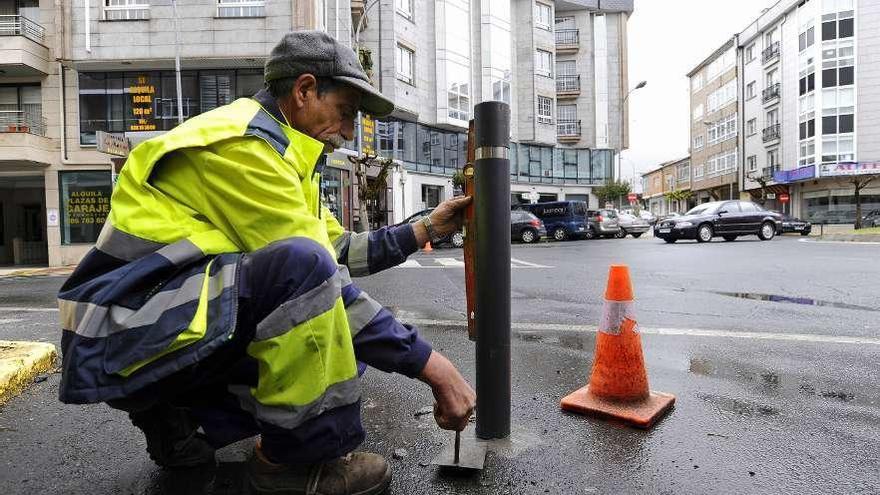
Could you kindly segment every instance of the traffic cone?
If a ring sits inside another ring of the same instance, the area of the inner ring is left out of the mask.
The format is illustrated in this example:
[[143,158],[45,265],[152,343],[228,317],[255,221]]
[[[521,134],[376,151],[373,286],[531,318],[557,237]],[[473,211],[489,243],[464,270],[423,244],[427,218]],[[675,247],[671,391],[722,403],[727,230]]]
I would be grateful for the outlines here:
[[611,265],[609,272],[602,320],[596,339],[596,347],[589,385],[575,391],[561,400],[562,410],[608,418],[616,418],[639,428],[649,428],[675,403],[674,395],[649,390],[640,339],[633,309],[633,292],[627,265]]
[[430,241],[426,243],[427,244],[423,247],[423,251],[426,252],[432,252],[433,250]]

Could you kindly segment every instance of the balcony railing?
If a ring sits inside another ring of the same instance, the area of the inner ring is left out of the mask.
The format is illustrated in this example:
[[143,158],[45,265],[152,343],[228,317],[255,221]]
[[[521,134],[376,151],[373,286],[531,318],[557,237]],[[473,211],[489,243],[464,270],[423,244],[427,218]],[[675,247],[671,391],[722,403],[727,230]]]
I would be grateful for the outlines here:
[[575,138],[581,136],[581,124],[580,120],[557,120],[557,136],[561,138]]
[[0,36],[24,36],[42,44],[45,37],[45,29],[35,22],[21,15],[0,15]]
[[576,93],[580,92],[580,75],[557,75],[556,80],[556,89],[557,93]]
[[762,98],[764,103],[766,103],[779,98],[781,86],[780,83],[775,83],[765,88],[762,92]]
[[780,124],[774,124],[770,126],[763,129],[763,141],[767,142],[780,139]]
[[579,29],[559,29],[555,31],[555,40],[557,46],[562,45],[575,45],[575,46],[579,44]]
[[768,63],[776,57],[778,57],[780,52],[780,43],[775,41],[762,51],[762,60],[764,64]]
[[768,167],[764,167],[762,170],[762,175],[764,179],[768,180],[772,180],[775,172],[779,171],[779,166],[772,166]]
[[46,124],[44,117],[28,112],[20,111],[0,110],[0,133],[28,133],[36,135],[45,136]]

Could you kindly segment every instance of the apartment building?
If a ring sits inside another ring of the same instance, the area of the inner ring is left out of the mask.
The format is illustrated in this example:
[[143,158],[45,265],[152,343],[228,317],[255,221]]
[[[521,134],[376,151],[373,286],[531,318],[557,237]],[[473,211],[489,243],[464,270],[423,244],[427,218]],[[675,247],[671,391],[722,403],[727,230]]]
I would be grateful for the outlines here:
[[599,204],[591,189],[612,178],[614,158],[627,140],[623,99],[626,92],[626,22],[632,10],[632,1],[597,2],[591,1],[497,0],[398,0],[367,5],[365,26],[359,35],[359,46],[367,52],[376,70],[376,84],[398,107],[392,117],[375,122],[377,151],[402,163],[392,182],[395,222],[421,209],[432,207],[453,194],[452,175],[464,165],[467,123],[475,104],[493,99],[511,104],[511,187],[513,203],[529,201],[523,197],[537,194],[540,201],[575,199]]
[[[743,82],[746,96],[740,106],[746,128],[743,155],[742,181],[744,189],[752,199],[764,201],[765,205],[816,221],[835,223],[851,223],[855,217],[852,176],[880,174],[880,127],[875,120],[880,111],[880,99],[876,90],[880,69],[876,62],[880,49],[880,40],[870,30],[880,19],[880,3],[864,0],[782,0],[767,10],[738,36],[742,57]],[[880,209],[880,183],[862,191],[863,209]],[[750,85],[757,89],[749,93]]]
[[739,136],[738,91],[737,40],[734,36],[688,73],[691,94],[690,103],[691,116],[690,135],[692,189],[696,203],[739,197],[738,166]]
[[662,163],[656,168],[642,175],[642,188],[644,192],[642,196],[648,211],[657,216],[666,215],[672,213],[682,214],[697,204],[691,189],[692,185],[691,174],[691,161],[690,157],[683,158]]

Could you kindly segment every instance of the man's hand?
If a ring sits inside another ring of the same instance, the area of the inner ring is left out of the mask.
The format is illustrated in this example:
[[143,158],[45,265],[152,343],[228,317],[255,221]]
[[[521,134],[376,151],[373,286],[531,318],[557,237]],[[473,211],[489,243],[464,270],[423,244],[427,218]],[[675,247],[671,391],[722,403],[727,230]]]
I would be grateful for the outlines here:
[[434,405],[434,416],[437,423],[442,429],[460,431],[465,429],[476,405],[476,396],[474,391],[450,361],[437,352],[433,352],[418,379],[430,384],[436,401]]
[[[437,236],[445,236],[453,233],[461,229],[462,221],[462,217],[461,210],[471,203],[471,196],[462,196],[446,200],[436,207],[430,215],[431,224]],[[420,223],[413,224],[414,231],[418,245],[422,246],[430,240],[424,226]]]

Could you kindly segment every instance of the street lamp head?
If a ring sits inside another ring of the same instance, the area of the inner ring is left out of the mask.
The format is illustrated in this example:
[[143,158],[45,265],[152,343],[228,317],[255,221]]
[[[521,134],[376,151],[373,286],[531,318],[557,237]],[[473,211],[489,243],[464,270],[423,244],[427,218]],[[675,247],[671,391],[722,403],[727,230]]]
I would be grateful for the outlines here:
[[640,89],[646,86],[647,85],[647,81],[644,81],[644,80],[640,82],[635,86],[635,89]]

